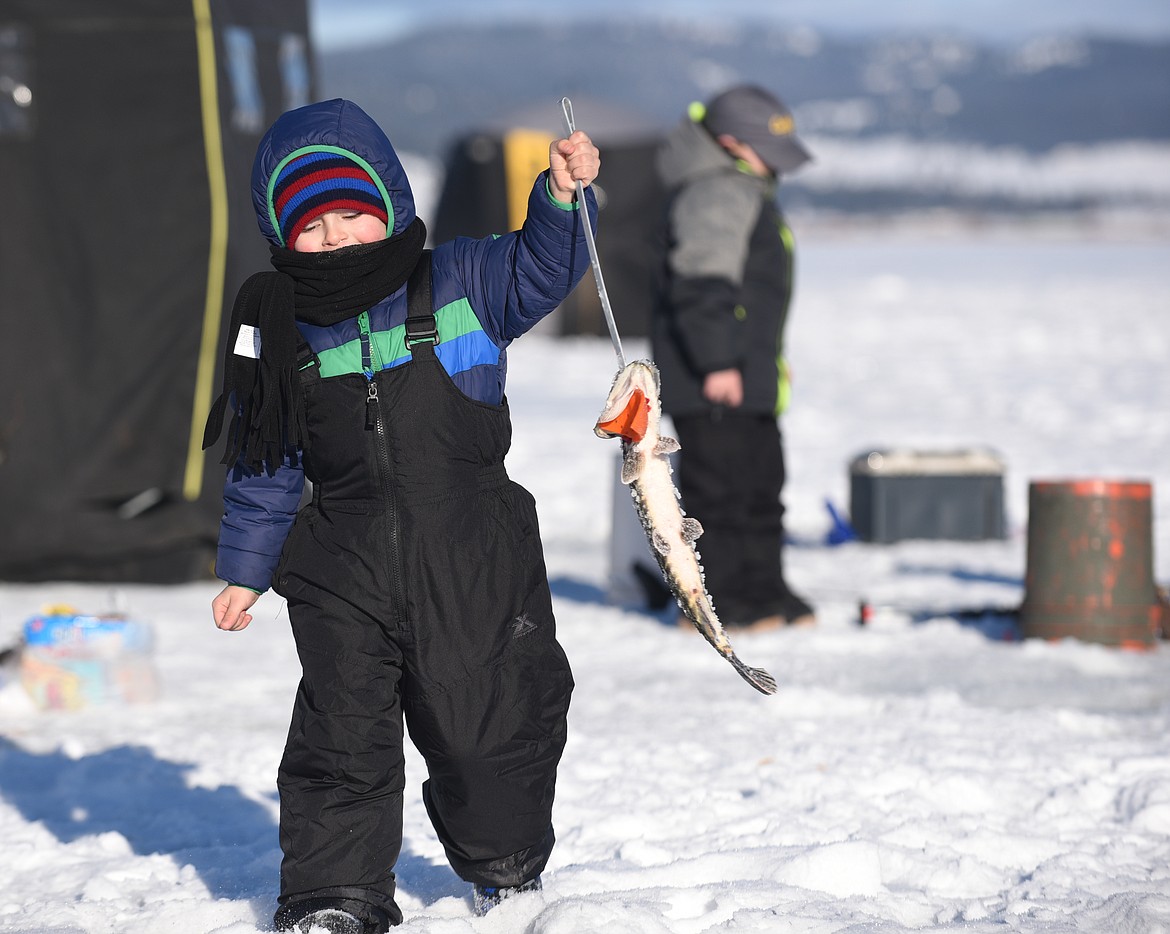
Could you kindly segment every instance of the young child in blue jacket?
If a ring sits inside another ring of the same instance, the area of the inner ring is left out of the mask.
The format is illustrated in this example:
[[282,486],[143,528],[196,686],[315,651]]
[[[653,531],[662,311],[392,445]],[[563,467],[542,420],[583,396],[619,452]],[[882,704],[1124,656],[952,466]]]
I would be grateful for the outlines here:
[[[249,626],[253,604],[269,586],[285,598],[303,671],[279,773],[281,866],[277,930],[306,931],[316,925],[338,934],[374,934],[401,922],[393,870],[402,842],[404,724],[427,763],[424,803],[454,871],[472,884],[478,914],[511,893],[537,889],[554,841],[551,816],[557,765],[564,747],[572,675],[558,643],[533,497],[505,473],[511,428],[505,393],[506,347],[565,299],[589,266],[575,182],[589,186],[599,172],[599,151],[581,131],[550,144],[549,169],[536,179],[521,230],[483,239],[458,238],[429,251],[404,170],[384,132],[353,102],[333,99],[282,114],[261,140],[253,168],[252,196],[274,269],[249,278],[237,296],[225,352],[224,389],[209,418],[205,446],[220,436],[227,410],[226,483],[216,573],[227,584],[211,605],[216,626],[234,632]],[[306,477],[313,499],[298,511]],[[586,186],[586,209],[597,216],[593,191]]]

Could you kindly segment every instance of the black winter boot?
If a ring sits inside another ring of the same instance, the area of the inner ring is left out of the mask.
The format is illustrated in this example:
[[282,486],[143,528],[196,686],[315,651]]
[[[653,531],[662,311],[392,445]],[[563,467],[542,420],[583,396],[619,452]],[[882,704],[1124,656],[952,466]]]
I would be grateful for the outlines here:
[[398,923],[398,919],[392,920],[382,911],[376,907],[354,899],[321,897],[303,900],[281,907],[275,915],[274,922],[277,931],[283,934],[365,934],[385,934],[391,926]]
[[328,934],[365,934],[366,928],[360,920],[348,912],[338,909],[328,908],[313,912],[298,921],[292,930],[301,934],[317,934],[322,931]]
[[510,887],[497,887],[474,885],[473,900],[473,908],[475,915],[481,917],[506,898],[522,893],[542,890],[541,877],[537,877],[518,886]]

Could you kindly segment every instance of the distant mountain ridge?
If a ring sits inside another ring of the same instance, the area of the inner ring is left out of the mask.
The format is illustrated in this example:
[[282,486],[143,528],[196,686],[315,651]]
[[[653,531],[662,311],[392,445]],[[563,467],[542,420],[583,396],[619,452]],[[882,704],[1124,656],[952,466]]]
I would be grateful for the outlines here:
[[390,129],[398,147],[427,156],[441,156],[458,136],[494,123],[521,108],[544,102],[553,112],[561,94],[580,94],[609,101],[644,117],[651,132],[671,126],[689,102],[737,81],[755,81],[775,90],[796,110],[798,133],[860,139],[896,134],[924,141],[1017,147],[1038,154],[1065,143],[1088,144],[1126,140],[1170,141],[1170,43],[1070,37],[1034,40],[1011,51],[943,35],[855,40],[769,25],[689,26],[666,20],[583,24],[570,27],[508,25],[443,28],[390,43],[318,53],[319,92],[356,99]]
[[477,131],[496,132],[518,121],[559,132],[559,98],[566,94],[579,103],[577,123],[603,142],[638,134],[657,139],[680,118],[687,105],[739,81],[757,82],[775,90],[794,109],[798,133],[809,142],[816,160],[784,184],[784,205],[791,212],[857,215],[946,210],[980,214],[1134,212],[1156,220],[1170,215],[1170,40],[1151,42],[1085,37],[1037,39],[1012,48],[938,35],[851,39],[774,26],[703,25],[639,20],[627,23],[453,27],[418,33],[405,40],[318,53],[318,93],[355,99],[386,127],[400,152],[445,165],[457,143]]

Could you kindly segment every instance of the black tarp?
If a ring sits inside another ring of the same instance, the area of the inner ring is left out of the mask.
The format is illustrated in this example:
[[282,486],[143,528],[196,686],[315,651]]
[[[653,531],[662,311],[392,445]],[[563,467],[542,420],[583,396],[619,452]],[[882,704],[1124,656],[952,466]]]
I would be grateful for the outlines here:
[[281,111],[311,99],[313,80],[306,3],[286,0],[5,0],[0,7],[0,304],[0,579],[174,582],[210,576],[221,508],[221,448],[199,451],[204,414],[219,385],[223,335],[234,293],[247,274],[267,266],[267,248],[258,234],[249,195],[249,169],[260,134]]
[[[572,99],[575,127],[586,131],[602,153],[602,166],[596,185],[600,208],[596,244],[607,292],[621,336],[647,335],[661,248],[657,238],[664,196],[654,168],[655,153],[663,131],[651,121],[617,104],[575,94]],[[536,173],[547,166],[547,142],[566,133],[560,108],[554,99],[523,108],[460,137],[452,145],[445,160],[445,177],[433,230],[433,240],[440,243],[457,235],[481,237],[513,228],[522,220],[522,206]],[[561,334],[608,334],[593,274],[588,274],[554,315]],[[521,170],[514,175],[508,171],[509,157],[519,160]]]

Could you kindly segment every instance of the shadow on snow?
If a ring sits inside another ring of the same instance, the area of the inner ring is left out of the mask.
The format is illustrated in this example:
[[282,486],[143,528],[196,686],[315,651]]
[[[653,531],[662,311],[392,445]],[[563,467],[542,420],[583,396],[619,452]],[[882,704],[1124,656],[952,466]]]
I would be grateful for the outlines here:
[[[197,765],[163,760],[145,747],[121,746],[74,759],[59,750],[41,755],[29,752],[0,737],[0,797],[20,811],[26,821],[39,823],[66,845],[86,836],[114,832],[123,837],[136,855],[169,855],[180,865],[191,865],[214,898],[251,899],[258,916],[275,910],[280,858],[277,830],[270,807],[229,785],[215,788],[190,787],[186,777]],[[468,887],[448,866],[411,853],[405,845],[396,867],[401,887],[429,905],[444,897],[468,895]]]

